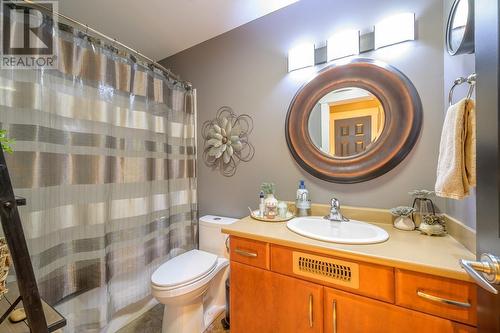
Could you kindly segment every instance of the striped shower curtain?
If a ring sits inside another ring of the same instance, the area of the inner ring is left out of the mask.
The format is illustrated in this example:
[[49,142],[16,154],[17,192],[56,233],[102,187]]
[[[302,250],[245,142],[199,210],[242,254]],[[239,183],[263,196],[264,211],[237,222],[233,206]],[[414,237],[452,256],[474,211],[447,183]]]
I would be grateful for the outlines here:
[[6,157],[16,194],[27,198],[27,206],[19,208],[41,296],[53,305],[69,320],[65,332],[97,332],[105,330],[110,321],[133,306],[144,304],[150,299],[150,276],[157,267],[171,257],[197,246],[196,158],[195,125],[195,96],[189,86],[168,78],[160,71],[139,62],[134,58],[67,26],[58,25],[56,38],[57,70],[0,70],[0,126],[16,141],[13,154]]

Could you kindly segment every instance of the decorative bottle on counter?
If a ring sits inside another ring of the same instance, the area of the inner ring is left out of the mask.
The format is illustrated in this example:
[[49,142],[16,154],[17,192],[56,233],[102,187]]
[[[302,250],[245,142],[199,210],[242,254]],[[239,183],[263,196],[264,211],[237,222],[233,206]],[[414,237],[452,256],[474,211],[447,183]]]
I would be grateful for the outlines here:
[[268,193],[264,201],[265,205],[265,217],[269,219],[274,219],[277,215],[278,204],[278,200],[275,198],[274,194],[270,193],[269,195]]
[[288,210],[288,206],[286,202],[282,201],[281,200],[278,204],[278,214],[280,218],[285,219],[287,216]]
[[301,180],[299,184],[299,188],[297,190],[295,206],[296,206],[296,215],[299,216],[310,216],[311,202],[309,198],[309,193],[307,189],[305,188],[305,184],[303,180]]
[[264,193],[262,190],[259,195],[259,215],[260,217],[264,217],[265,215],[265,198]]
[[436,215],[435,210],[434,204],[430,198],[435,195],[435,191],[423,190],[414,190],[408,193],[414,198],[412,206],[415,210],[412,216],[413,221],[414,221],[416,226],[418,226],[422,223],[425,216],[430,215]]
[[266,196],[264,203],[265,208],[264,213],[264,217],[268,219],[273,219],[277,216],[278,202],[274,195],[275,191],[275,184],[273,183],[262,183],[261,186],[261,190]]

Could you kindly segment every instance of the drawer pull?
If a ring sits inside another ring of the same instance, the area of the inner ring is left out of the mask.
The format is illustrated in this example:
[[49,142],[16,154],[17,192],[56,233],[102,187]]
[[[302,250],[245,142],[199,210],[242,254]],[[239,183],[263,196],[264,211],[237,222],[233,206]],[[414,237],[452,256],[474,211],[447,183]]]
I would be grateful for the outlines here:
[[451,305],[464,308],[468,308],[472,306],[471,305],[470,303],[456,301],[447,299],[432,295],[426,293],[420,290],[417,290],[417,295],[422,298],[435,302],[443,304]]
[[335,299],[333,302],[333,311],[332,315],[333,327],[333,333],[337,333],[337,302]]
[[309,324],[312,329],[313,326],[313,296],[311,293],[309,296]]
[[234,252],[240,255],[247,257],[253,258],[257,257],[257,253],[250,252],[239,249],[235,249]]

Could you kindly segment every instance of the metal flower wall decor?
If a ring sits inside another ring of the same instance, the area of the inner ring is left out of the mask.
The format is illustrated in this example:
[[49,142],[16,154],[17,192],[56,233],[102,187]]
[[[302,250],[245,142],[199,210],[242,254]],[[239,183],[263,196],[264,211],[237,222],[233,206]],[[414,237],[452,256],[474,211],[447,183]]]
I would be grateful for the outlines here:
[[230,107],[224,106],[217,111],[216,118],[205,122],[202,128],[202,136],[204,140],[204,145],[203,158],[206,165],[214,169],[219,169],[222,175],[229,177],[233,176],[236,172],[237,166],[241,161],[248,162],[253,158],[255,150],[253,146],[249,141],[249,136],[253,129],[253,121],[251,117],[244,114],[238,116]]

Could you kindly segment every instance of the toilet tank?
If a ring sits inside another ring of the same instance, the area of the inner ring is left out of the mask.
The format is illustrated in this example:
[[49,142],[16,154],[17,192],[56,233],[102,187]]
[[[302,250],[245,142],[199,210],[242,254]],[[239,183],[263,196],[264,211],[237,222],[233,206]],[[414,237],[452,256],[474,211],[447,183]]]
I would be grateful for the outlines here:
[[228,235],[220,233],[223,226],[231,224],[237,221],[238,219],[226,217],[210,215],[206,215],[199,219],[199,249],[205,251],[215,254],[220,257],[228,258],[228,254],[227,252],[225,243]]

